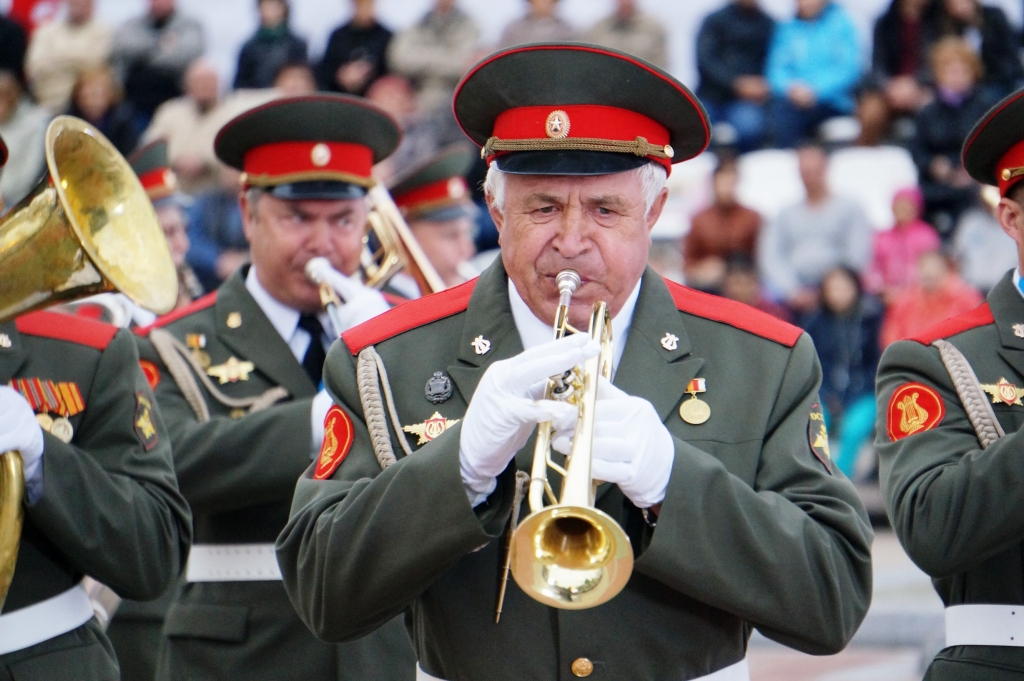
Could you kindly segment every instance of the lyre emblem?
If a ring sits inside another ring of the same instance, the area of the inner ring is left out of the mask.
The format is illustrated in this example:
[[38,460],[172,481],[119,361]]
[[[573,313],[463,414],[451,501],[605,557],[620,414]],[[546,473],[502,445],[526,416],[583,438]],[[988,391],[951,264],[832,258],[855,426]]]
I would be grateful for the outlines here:
[[929,416],[929,412],[918,404],[919,393],[915,392],[910,395],[906,396],[897,404],[897,408],[902,412],[900,423],[900,428],[902,432],[908,435],[912,434],[925,427]]

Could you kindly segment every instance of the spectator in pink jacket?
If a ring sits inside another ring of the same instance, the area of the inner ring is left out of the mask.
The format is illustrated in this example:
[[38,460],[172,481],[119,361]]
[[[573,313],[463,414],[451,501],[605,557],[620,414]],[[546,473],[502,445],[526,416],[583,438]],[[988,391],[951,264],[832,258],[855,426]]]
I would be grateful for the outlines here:
[[873,261],[865,277],[866,290],[879,296],[887,303],[891,302],[904,290],[916,283],[918,260],[923,253],[940,250],[940,239],[934,228],[920,218],[923,212],[923,195],[916,186],[898,191],[893,198],[893,211],[896,221],[892,229],[875,235]]

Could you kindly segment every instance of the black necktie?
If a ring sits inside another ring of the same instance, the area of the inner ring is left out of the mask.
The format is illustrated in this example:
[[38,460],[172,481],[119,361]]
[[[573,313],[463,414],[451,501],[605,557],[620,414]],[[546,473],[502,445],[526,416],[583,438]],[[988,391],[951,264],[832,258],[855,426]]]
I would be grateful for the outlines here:
[[302,366],[315,386],[319,387],[322,377],[326,353],[323,346],[322,338],[325,332],[323,327],[316,315],[304,314],[299,318],[298,327],[308,332],[310,336],[310,342],[302,362]]

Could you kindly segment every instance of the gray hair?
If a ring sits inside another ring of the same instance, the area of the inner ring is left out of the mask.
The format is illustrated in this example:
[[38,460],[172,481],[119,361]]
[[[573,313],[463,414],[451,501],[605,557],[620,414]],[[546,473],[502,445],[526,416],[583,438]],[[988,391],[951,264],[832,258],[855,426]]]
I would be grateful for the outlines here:
[[[645,214],[650,212],[661,191],[665,186],[667,179],[667,171],[660,165],[652,161],[628,172],[636,174],[641,184],[645,206]],[[504,211],[506,173],[500,170],[492,163],[488,169],[484,185],[485,193],[492,198],[499,211]]]

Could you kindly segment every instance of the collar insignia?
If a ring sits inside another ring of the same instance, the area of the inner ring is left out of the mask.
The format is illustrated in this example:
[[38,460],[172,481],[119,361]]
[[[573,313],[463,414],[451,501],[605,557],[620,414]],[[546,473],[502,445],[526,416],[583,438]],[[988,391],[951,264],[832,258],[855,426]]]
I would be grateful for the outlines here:
[[485,355],[491,348],[491,342],[483,337],[482,335],[478,335],[471,343],[474,350],[477,355]]

